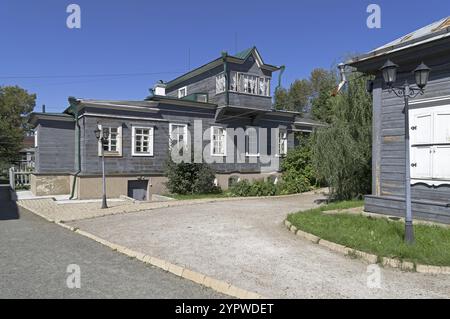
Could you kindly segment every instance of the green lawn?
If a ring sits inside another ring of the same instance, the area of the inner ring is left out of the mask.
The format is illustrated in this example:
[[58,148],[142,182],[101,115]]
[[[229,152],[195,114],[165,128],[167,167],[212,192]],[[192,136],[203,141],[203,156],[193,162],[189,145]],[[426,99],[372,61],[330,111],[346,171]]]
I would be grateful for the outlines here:
[[184,195],[176,194],[171,194],[165,195],[165,196],[173,198],[177,200],[187,200],[200,199],[219,198],[229,197],[230,196],[228,193],[224,192],[220,193],[204,194],[188,194]]
[[404,226],[402,222],[394,221],[384,218],[374,218],[361,215],[355,215],[343,213],[328,215],[323,211],[349,208],[361,206],[361,202],[342,202],[307,211],[289,215],[288,220],[299,229],[330,241],[355,249],[384,257],[396,258],[422,264],[442,266],[450,266],[450,229],[437,226],[415,225],[416,244],[412,246],[404,245]]

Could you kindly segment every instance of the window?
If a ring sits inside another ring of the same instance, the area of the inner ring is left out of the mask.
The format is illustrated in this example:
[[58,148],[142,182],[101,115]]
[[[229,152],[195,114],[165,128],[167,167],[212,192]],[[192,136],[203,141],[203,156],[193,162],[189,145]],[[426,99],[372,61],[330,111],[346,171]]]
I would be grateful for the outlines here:
[[208,94],[198,94],[197,97],[197,101],[200,102],[204,103],[208,103]]
[[216,94],[224,92],[226,87],[226,80],[225,75],[226,74],[222,73],[216,76]]
[[411,147],[410,151],[411,163],[411,178],[418,180],[430,180],[426,183],[433,185],[440,185],[432,180],[450,180],[450,165],[448,165],[450,157],[450,105],[445,106],[430,107],[414,109],[410,110],[410,127]]
[[226,156],[226,129],[222,127],[211,127],[211,155],[214,156]]
[[254,127],[248,127],[245,132],[245,148],[246,156],[251,157],[256,157],[260,155],[259,150],[259,139],[258,128]]
[[183,87],[179,89],[178,90],[178,98],[182,98],[186,96],[187,96],[187,87]]
[[270,78],[259,78],[258,95],[266,96],[270,96]]
[[281,156],[285,156],[287,153],[287,141],[288,143],[287,136],[287,132],[285,129],[281,129],[279,130],[278,139],[278,155]]
[[230,82],[229,87],[230,91],[249,94],[264,96],[270,97],[270,77],[261,77],[244,73],[240,73],[232,71],[230,73]]
[[238,90],[238,73],[233,71],[231,72],[230,73],[230,91],[234,91],[237,92]]
[[[99,125],[99,129],[103,132],[103,130],[109,130],[109,135],[108,139],[103,145],[103,151],[105,152],[105,156],[122,156],[122,126],[116,127],[103,126]],[[98,142],[98,155],[101,156],[102,154],[102,142],[100,139]]]
[[239,80],[239,91],[243,93],[252,94],[257,94],[257,87],[258,77],[256,76],[245,74],[240,74]]
[[183,148],[187,149],[188,137],[187,124],[169,124],[169,130],[170,134],[169,139],[169,146],[171,150],[174,146],[175,147],[179,150]]
[[153,156],[153,127],[144,127],[132,126],[132,156]]

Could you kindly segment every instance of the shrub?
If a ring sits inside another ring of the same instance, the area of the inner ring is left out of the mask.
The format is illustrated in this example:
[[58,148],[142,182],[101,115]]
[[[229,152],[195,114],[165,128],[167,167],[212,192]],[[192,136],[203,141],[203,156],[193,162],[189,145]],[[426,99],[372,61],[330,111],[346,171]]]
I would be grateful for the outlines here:
[[229,188],[229,192],[230,192],[232,196],[239,197],[244,197],[251,196],[251,185],[249,181],[247,180],[242,180],[240,181],[235,183]]
[[289,151],[281,163],[282,175],[282,180],[279,186],[281,194],[289,194],[305,192],[311,189],[313,185],[317,184],[316,174],[312,165],[311,158],[311,142],[309,137],[301,136],[299,138],[300,145]]
[[283,173],[282,179],[278,185],[279,191],[281,195],[295,194],[305,192],[311,190],[312,186],[309,180],[306,176],[300,174],[299,175],[297,171],[291,170]]
[[251,182],[247,180],[242,180],[237,182],[229,188],[229,191],[232,196],[237,197],[263,196],[273,196],[279,194],[280,192],[278,185],[276,185],[270,180],[258,180]]
[[200,163],[176,163],[169,161],[166,168],[166,176],[168,179],[166,185],[169,191],[174,194],[186,195],[187,194],[203,194],[220,192],[220,188],[214,185],[215,173],[208,165]]

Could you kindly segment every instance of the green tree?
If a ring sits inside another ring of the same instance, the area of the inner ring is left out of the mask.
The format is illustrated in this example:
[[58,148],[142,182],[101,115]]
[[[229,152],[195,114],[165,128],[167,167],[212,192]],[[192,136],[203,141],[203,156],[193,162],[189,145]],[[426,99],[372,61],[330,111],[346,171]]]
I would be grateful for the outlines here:
[[275,96],[274,107],[276,110],[284,110],[286,107],[288,103],[288,92],[286,89],[282,88],[278,88],[275,92]]
[[372,100],[371,95],[366,92],[366,85],[367,77],[352,75],[346,89],[337,96],[329,100],[330,106],[330,125],[324,128],[319,129],[313,134],[312,151],[312,161],[314,169],[318,174],[318,178],[326,181],[332,190],[332,194],[337,199],[352,199],[370,193],[371,187],[371,146]]
[[304,112],[308,106],[312,91],[311,84],[309,80],[304,79],[302,80],[297,80],[292,83],[289,90],[288,95],[288,101],[286,109],[287,110],[299,112]]
[[25,132],[27,128],[25,115],[29,114],[35,106],[36,94],[30,94],[25,90],[17,86],[6,86],[4,87],[0,87],[0,163],[5,164],[17,160],[22,144]]
[[322,69],[316,69],[312,71],[310,79],[313,90],[313,97],[311,101],[311,112],[314,118],[320,121],[327,123],[331,123],[333,113],[332,92],[337,85],[337,81],[335,73]]

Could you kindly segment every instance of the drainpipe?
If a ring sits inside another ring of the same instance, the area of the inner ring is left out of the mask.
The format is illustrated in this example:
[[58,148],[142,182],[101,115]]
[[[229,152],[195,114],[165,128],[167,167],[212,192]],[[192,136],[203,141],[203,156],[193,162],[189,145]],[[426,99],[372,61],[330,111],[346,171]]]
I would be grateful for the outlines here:
[[[278,85],[275,89],[275,93],[280,89],[282,88],[282,76],[286,68],[283,64],[282,66],[279,67],[279,71],[280,71],[278,75]],[[275,109],[274,102],[273,100],[272,105],[272,110],[274,110]]]
[[282,83],[282,76],[286,68],[284,65],[279,67],[280,72],[278,78],[278,85],[276,89],[277,90],[281,88],[282,86],[281,81]]
[[74,198],[75,192],[76,181],[78,176],[81,172],[81,133],[78,116],[79,115],[79,111],[78,107],[80,103],[77,99],[73,97],[69,97],[70,108],[74,117],[75,125],[75,163],[77,167],[77,171],[74,175],[74,179],[73,179],[71,195],[69,199],[71,200]]
[[228,72],[227,57],[228,55],[226,51],[222,52],[223,63],[224,65],[225,85],[225,103],[227,107],[229,104],[229,89]]

